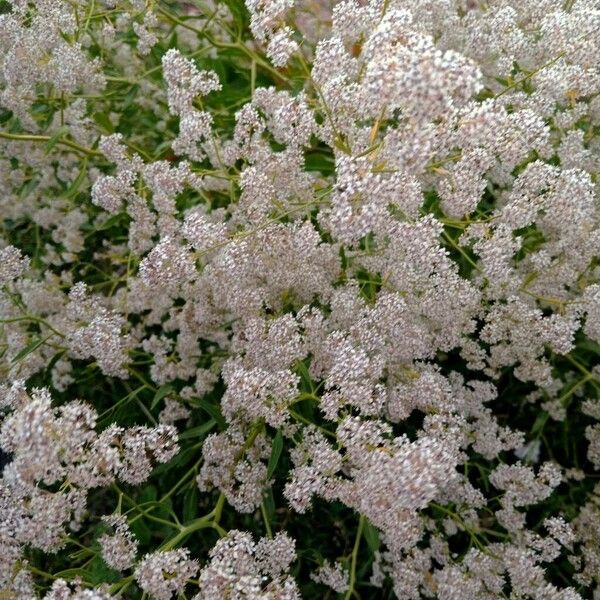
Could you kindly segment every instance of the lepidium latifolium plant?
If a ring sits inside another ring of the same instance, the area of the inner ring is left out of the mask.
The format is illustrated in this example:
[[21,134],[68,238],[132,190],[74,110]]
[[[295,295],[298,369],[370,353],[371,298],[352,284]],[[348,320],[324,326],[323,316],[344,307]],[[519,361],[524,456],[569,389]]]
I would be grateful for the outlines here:
[[599,0],[201,0],[0,0],[0,597],[4,600],[295,600],[300,598],[337,600],[575,600],[600,598],[600,207],[597,194],[600,153],[600,9]]

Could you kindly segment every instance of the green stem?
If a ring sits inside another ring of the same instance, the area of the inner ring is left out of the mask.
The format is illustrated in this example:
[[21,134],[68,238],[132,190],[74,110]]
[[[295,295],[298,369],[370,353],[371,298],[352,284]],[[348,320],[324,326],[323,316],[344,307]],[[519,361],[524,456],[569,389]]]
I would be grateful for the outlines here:
[[213,527],[214,523],[213,524],[214,511],[207,515],[193,521],[186,526],[182,526],[178,534],[177,534],[162,545],[159,549],[161,551],[168,551],[174,548],[188,536],[192,533],[201,529]]
[[365,516],[360,515],[355,541],[351,557],[351,564],[349,586],[345,596],[345,600],[349,600],[353,595],[356,582],[356,569],[358,556],[358,552],[360,547],[360,543],[365,523]]
[[[26,134],[12,134],[4,132],[0,132],[0,138],[14,141],[33,142],[49,142],[52,138],[49,136]],[[65,146],[89,156],[104,156],[101,152],[80,145],[64,138],[58,138],[57,144]]]
[[266,531],[267,535],[269,538],[273,538],[273,535],[271,527],[269,521],[265,506],[264,501],[262,501],[260,506],[261,512],[265,526]]
[[278,71],[254,52],[248,48],[240,41],[235,43],[227,42],[221,42],[214,38],[209,34],[207,29],[199,29],[190,25],[184,21],[158,5],[157,9],[159,13],[172,22],[198,34],[206,38],[213,47],[225,49],[235,49],[244,54],[258,65],[259,65],[273,76],[283,82],[288,82],[287,77]]
[[109,589],[109,593],[114,594],[118,592],[122,592],[134,581],[134,577],[135,576],[131,575],[112,585]]
[[225,500],[225,495],[221,492],[218,499],[213,512],[214,516],[213,517],[213,521],[215,525],[219,524],[221,518]]
[[[568,53],[565,49],[555,57],[542,65],[522,78],[509,85],[494,97],[496,99],[500,97],[515,87],[541,72],[544,69],[556,63]],[[573,43],[585,40],[589,35],[597,33],[594,29],[592,31],[572,40]],[[572,3],[567,0],[567,5],[569,5],[569,10]],[[566,5],[564,10],[567,10]]]
[[586,376],[589,377],[589,381],[592,381],[596,387],[599,379],[577,360],[569,354],[565,354],[564,357],[565,358],[582,373]]
[[463,529],[470,537],[471,541],[476,545],[479,550],[486,554],[488,554],[486,547],[480,541],[475,532],[471,530],[461,517],[456,513],[444,506],[431,501],[430,506],[435,508],[446,514],[452,518],[452,520],[459,524]]
[[473,261],[469,255],[464,251],[462,247],[458,244],[443,230],[442,236],[449,244],[463,256],[471,266],[481,273],[485,275],[479,265]]
[[315,425],[323,434],[332,438],[337,439],[337,435],[333,432],[332,432],[321,426],[316,425],[311,421],[298,413],[290,409],[289,412],[292,417],[297,420],[308,425]]
[[589,373],[578,381],[566,392],[561,396],[558,400],[561,406],[566,407],[568,403],[566,402],[577,389],[589,381],[593,379],[593,374]]
[[45,326],[52,331],[52,332],[60,337],[65,338],[66,336],[54,328],[48,322],[41,318],[30,315],[25,315],[21,317],[10,318],[6,319],[0,319],[0,324],[17,322],[22,321],[30,321],[38,323]]
[[160,504],[166,500],[170,497],[186,482],[190,475],[194,474],[200,465],[203,459],[202,460],[202,456],[175,485],[171,490],[169,490],[160,500]]
[[221,526],[216,523],[212,523],[212,527],[217,531],[220,537],[224,537],[227,535],[227,531],[221,527]]
[[147,511],[143,509],[129,496],[120,490],[116,484],[113,484],[113,488],[118,492],[119,498],[123,498],[132,506],[138,511],[138,513],[150,520],[170,527],[176,529],[180,528],[180,525],[152,515]]
[[59,578],[58,576],[49,573],[39,569],[28,563],[27,568],[30,572],[31,572],[39,576],[49,579],[55,580]]

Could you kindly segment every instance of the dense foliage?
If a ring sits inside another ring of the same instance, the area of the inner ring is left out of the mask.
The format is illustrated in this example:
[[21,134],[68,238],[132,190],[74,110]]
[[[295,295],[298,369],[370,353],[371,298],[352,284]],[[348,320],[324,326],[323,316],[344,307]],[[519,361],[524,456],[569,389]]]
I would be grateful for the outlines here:
[[573,600],[600,597],[600,205],[597,197],[600,113],[600,2],[594,0],[152,0],[0,0],[0,597],[18,599],[192,598],[196,600],[338,598]]

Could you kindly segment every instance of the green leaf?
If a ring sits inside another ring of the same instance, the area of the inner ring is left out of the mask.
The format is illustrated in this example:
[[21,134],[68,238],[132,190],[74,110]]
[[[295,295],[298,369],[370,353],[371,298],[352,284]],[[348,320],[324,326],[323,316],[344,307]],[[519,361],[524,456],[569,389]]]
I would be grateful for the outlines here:
[[194,403],[203,410],[216,421],[220,428],[223,429],[227,426],[224,418],[220,411],[219,407],[211,403],[204,399],[199,399]]
[[179,466],[184,465],[197,454],[197,448],[191,447],[179,452],[177,455],[175,455],[169,462],[161,464],[154,468],[153,473],[155,476],[160,475],[167,472],[171,472],[174,468]]
[[272,489],[270,488],[263,494],[263,501],[266,512],[270,522],[273,523],[276,516],[275,512],[276,508]]
[[190,521],[196,518],[198,514],[199,494],[197,485],[193,485],[186,493],[184,497],[183,510],[183,518],[184,522]]
[[97,585],[104,583],[113,583],[120,580],[121,576],[119,572],[111,568],[104,562],[100,556],[96,556],[86,567],[86,575],[90,583]]
[[130,524],[130,528],[142,546],[147,546],[151,539],[151,532],[148,526],[144,523],[142,519],[138,519]]
[[154,509],[157,516],[166,520],[171,520],[170,514],[173,509],[172,502],[171,498],[167,498],[167,499],[158,504],[156,508]]
[[174,391],[174,386],[171,384],[164,384],[158,388],[151,403],[150,410],[153,410],[161,400]]
[[155,501],[157,498],[158,493],[156,487],[152,485],[149,485],[144,487],[137,504],[142,504],[146,502]]
[[123,108],[126,109],[130,107],[133,103],[140,89],[139,85],[134,84],[129,91],[125,97],[123,103]]
[[54,355],[46,367],[45,371],[46,377],[51,377],[51,374],[52,370],[56,364],[60,359],[67,351],[65,350],[61,350]]
[[332,174],[335,170],[335,163],[330,155],[317,151],[311,153],[307,153],[305,161],[305,167],[307,171],[316,171],[326,175]]
[[179,440],[183,440],[190,439],[198,440],[202,438],[211,429],[216,425],[216,419],[211,419],[204,424],[197,427],[192,428],[185,431],[179,435]]
[[237,0],[225,0],[225,3],[229,9],[234,19],[236,25],[239,32],[243,31],[246,26],[248,22],[248,14],[245,8],[244,2]]
[[103,112],[97,112],[93,114],[94,121],[104,130],[109,133],[114,133],[114,127],[107,114]]
[[63,136],[67,134],[69,131],[68,127],[64,126],[60,126],[54,133],[50,138],[47,143],[45,149],[45,153],[48,154],[60,140]]
[[549,416],[546,411],[540,411],[533,425],[531,430],[531,434],[535,436],[542,430],[548,420]]
[[67,189],[64,195],[65,198],[70,198],[74,197],[77,193],[81,185],[85,179],[87,174],[87,161],[84,161],[83,165],[78,175],[74,181],[70,185]]
[[301,380],[301,389],[310,393],[314,393],[315,388],[307,366],[303,361],[300,361],[296,364],[295,369],[296,373],[300,376]]
[[[87,571],[82,568],[70,568],[57,572],[56,575],[66,580],[71,580],[77,578],[75,577],[80,577],[85,578]],[[7,596],[7,599],[16,598],[13,596]]]
[[577,349],[585,350],[600,355],[600,344],[597,342],[590,339],[583,339],[577,343]]
[[278,430],[273,440],[272,450],[271,455],[269,459],[267,473],[267,478],[269,479],[273,476],[281,455],[283,448],[283,438],[282,434],[280,430]]
[[0,110],[0,124],[2,124],[8,121],[12,118],[13,114],[11,111],[7,110]]
[[28,355],[44,344],[47,340],[51,338],[54,333],[42,339],[38,339],[32,342],[18,353],[13,358],[11,362],[14,364],[20,361]]
[[20,197],[23,198],[27,197],[28,195],[36,189],[39,184],[39,180],[34,177],[22,186],[20,193]]
[[41,101],[37,101],[32,105],[31,112],[36,115],[42,115],[46,114],[50,110],[50,106],[46,103]]
[[116,225],[123,219],[124,215],[123,213],[118,213],[111,216],[102,223],[95,228],[96,231],[101,231],[109,229],[115,225]]
[[364,537],[368,545],[372,552],[374,552],[378,550],[380,546],[380,537],[379,532],[369,521],[365,520],[363,531]]

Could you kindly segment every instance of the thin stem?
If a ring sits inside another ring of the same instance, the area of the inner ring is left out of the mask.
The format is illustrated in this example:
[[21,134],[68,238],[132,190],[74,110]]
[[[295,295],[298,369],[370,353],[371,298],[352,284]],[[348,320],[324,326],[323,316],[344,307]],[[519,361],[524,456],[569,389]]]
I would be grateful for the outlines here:
[[158,6],[157,9],[163,16],[172,22],[198,34],[206,38],[213,47],[227,49],[237,49],[251,59],[276,78],[287,83],[288,79],[283,74],[278,71],[254,52],[244,45],[242,41],[238,41],[234,43],[226,42],[221,42],[214,38],[209,34],[207,29],[199,29],[186,23],[185,21],[172,14],[162,7]]
[[64,339],[66,336],[51,326],[48,322],[41,318],[35,316],[29,315],[25,315],[21,317],[10,318],[6,319],[0,319],[0,324],[12,323],[22,321],[30,321],[38,323],[43,325],[49,329],[55,334]]
[[[1,138],[13,141],[32,142],[48,142],[52,139],[50,136],[26,134],[12,134],[0,131],[0,138]],[[89,156],[104,156],[101,152],[83,146],[64,138],[59,138],[56,144],[65,146]]]
[[599,383],[600,379],[592,373],[583,365],[577,360],[569,354],[563,356],[582,373],[589,378],[588,380],[598,389],[600,389]]
[[273,535],[272,531],[266,510],[266,508],[263,500],[260,506],[261,512],[265,526],[266,533],[269,538],[273,538]]
[[218,499],[214,509],[214,515],[213,520],[214,524],[218,524],[221,518],[225,500],[225,495],[221,492]]
[[177,524],[155,516],[151,515],[147,511],[143,509],[130,497],[119,489],[117,485],[113,484],[114,489],[118,492],[121,498],[123,498],[139,512],[142,515],[148,519],[161,524],[166,525],[172,528],[176,529],[182,527]]
[[360,547],[360,543],[365,523],[365,516],[360,515],[357,532],[351,557],[351,562],[349,586],[345,596],[345,600],[349,600],[354,594],[354,590],[356,582],[356,569],[358,556],[358,552]]
[[592,379],[593,379],[592,373],[585,375],[582,379],[577,382],[566,392],[558,399],[558,403],[562,406],[566,406],[566,402],[577,389]]
[[[564,50],[555,57],[538,68],[525,76],[506,87],[503,91],[497,94],[494,98],[498,98],[517,86],[534,76],[547,67],[551,66],[557,62],[567,54],[567,50]],[[573,40],[573,43],[585,40],[589,35],[597,33],[597,30],[593,30]]]
[[446,232],[442,232],[442,237],[465,258],[470,265],[474,268],[481,273],[483,273],[482,269],[480,268],[478,264],[474,262],[468,254],[464,251],[462,247],[453,240]]
[[33,573],[44,578],[54,580],[59,579],[58,575],[53,575],[49,573],[39,569],[28,563],[27,568],[28,570]]
[[109,594],[113,594],[118,592],[121,593],[134,581],[134,577],[135,576],[131,575],[114,584],[109,588]]
[[175,485],[164,496],[160,499],[160,504],[166,500],[174,494],[187,480],[198,468],[201,463],[203,459],[202,460],[202,456]]
[[[314,425],[314,423],[308,419],[293,410],[289,410],[291,416],[295,419],[299,421],[308,425]],[[320,426],[316,426],[322,433],[335,439],[338,439],[335,433],[328,430]]]
[[205,528],[209,528],[213,526],[213,511],[206,516],[196,519],[186,526],[182,526],[178,534],[177,534],[166,542],[160,547],[160,551],[166,551],[171,550],[174,548],[188,536],[198,530]]
[[212,527],[217,531],[220,537],[224,537],[227,535],[227,531],[220,526],[220,525],[216,523],[212,523]]

